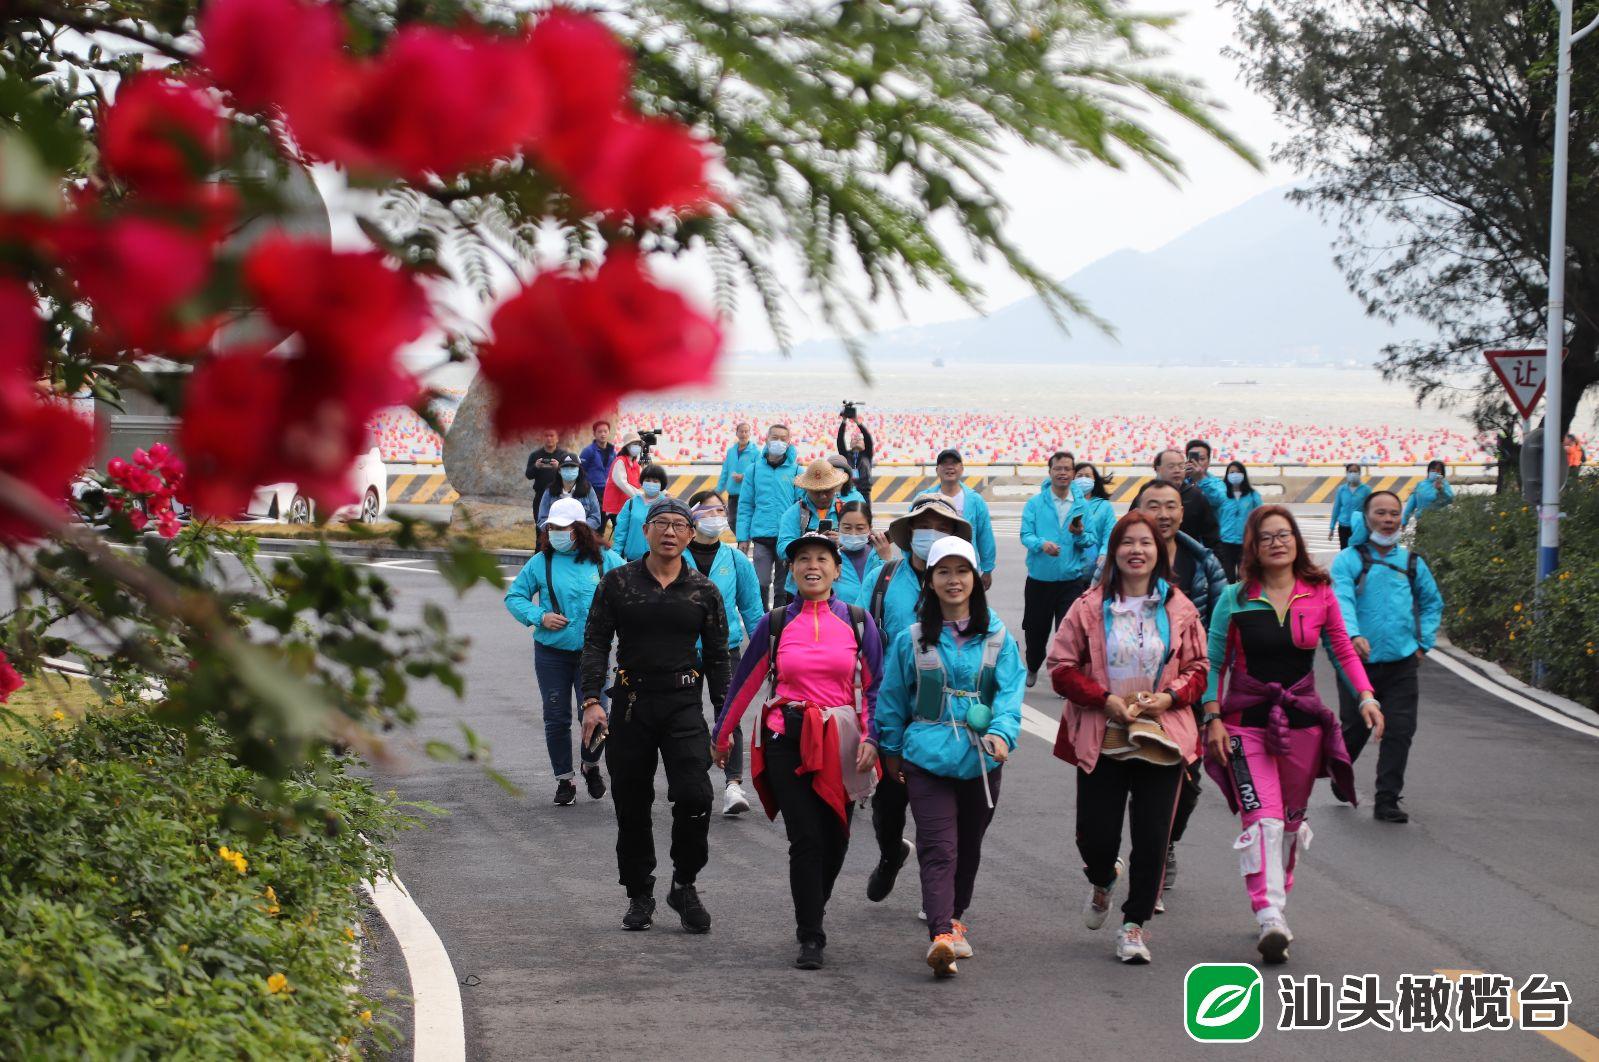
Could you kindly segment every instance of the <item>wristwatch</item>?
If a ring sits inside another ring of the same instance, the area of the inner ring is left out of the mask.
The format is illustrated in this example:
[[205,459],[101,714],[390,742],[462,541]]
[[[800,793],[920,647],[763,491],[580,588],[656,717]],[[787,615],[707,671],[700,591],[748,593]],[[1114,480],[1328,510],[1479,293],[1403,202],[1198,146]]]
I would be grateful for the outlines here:
[[1212,722],[1221,719],[1220,714],[1215,712],[1205,712],[1201,718],[1201,727],[1207,727]]

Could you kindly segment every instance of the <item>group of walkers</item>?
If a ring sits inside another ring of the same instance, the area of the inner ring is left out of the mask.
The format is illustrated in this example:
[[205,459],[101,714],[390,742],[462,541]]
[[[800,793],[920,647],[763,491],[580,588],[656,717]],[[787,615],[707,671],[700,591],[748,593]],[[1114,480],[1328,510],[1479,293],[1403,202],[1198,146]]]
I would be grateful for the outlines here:
[[[746,776],[768,818],[783,817],[800,969],[825,965],[825,913],[846,856],[856,807],[869,801],[877,859],[865,887],[870,902],[885,901],[912,854],[917,860],[932,972],[951,977],[975,951],[968,923],[985,836],[1020,732],[1024,697],[1044,670],[1063,704],[1053,752],[1076,772],[1076,841],[1086,880],[1083,919],[1090,930],[1105,925],[1119,878],[1128,879],[1114,954],[1127,964],[1151,961],[1147,926],[1177,876],[1176,850],[1208,774],[1240,822],[1234,848],[1265,962],[1285,962],[1293,938],[1285,914],[1295,866],[1312,839],[1306,813],[1314,780],[1329,776],[1338,799],[1356,802],[1351,764],[1370,740],[1381,738],[1374,817],[1404,823],[1400,799],[1417,713],[1419,660],[1434,641],[1443,605],[1427,565],[1399,542],[1413,514],[1453,499],[1441,469],[1406,503],[1353,477],[1337,491],[1333,520],[1345,547],[1328,571],[1315,564],[1293,514],[1263,500],[1239,461],[1215,476],[1204,440],[1154,456],[1154,473],[1118,520],[1103,470],[1060,450],[1020,519],[1026,574],[1020,646],[987,600],[998,556],[987,501],[968,485],[958,450],[938,454],[937,484],[879,531],[869,502],[871,438],[860,425],[840,423],[838,455],[800,467],[786,426],[772,425],[759,445],[742,423],[715,488],[677,499],[660,467],[622,468],[630,443],[598,470],[587,446],[577,459],[547,443],[528,460],[530,479],[549,471],[538,548],[505,597],[511,614],[534,631],[534,660],[559,805],[577,800],[571,733],[574,697],[582,712],[577,761],[591,798],[612,794],[619,879],[629,898],[623,928],[648,930],[655,920],[654,774],[664,770],[672,817],[668,903],[688,932],[708,932],[712,920],[696,888],[708,856],[713,764],[722,772],[722,815],[749,811]],[[616,507],[610,542],[566,474],[569,466],[595,488],[590,472],[638,488]],[[1339,711],[1319,698],[1312,665],[1321,645],[1338,673]]]

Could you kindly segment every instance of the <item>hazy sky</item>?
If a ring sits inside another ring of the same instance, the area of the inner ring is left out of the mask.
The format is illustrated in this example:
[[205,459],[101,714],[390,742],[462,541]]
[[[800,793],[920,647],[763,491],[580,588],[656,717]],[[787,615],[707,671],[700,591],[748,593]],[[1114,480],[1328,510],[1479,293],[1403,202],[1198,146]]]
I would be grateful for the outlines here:
[[[1063,277],[1109,253],[1125,248],[1148,250],[1270,188],[1291,182],[1295,174],[1276,166],[1259,172],[1179,120],[1156,122],[1186,166],[1187,178],[1177,187],[1145,169],[1111,171],[1101,167],[1065,165],[1040,152],[1020,149],[1005,160],[997,186],[1012,205],[1010,236],[1051,275]],[[1232,16],[1203,0],[1173,0],[1150,8],[1183,16],[1167,43],[1171,54],[1163,67],[1203,80],[1212,98],[1224,105],[1223,122],[1264,159],[1283,134],[1268,104],[1242,83],[1236,63],[1220,53],[1234,41]],[[924,324],[971,315],[965,305],[947,293],[917,291],[907,296],[904,321],[891,303],[873,314],[880,328],[906,323]],[[992,310],[1030,294],[1030,289],[1001,266],[991,264],[972,271],[987,293],[986,307]],[[732,349],[764,349],[775,345],[753,298],[744,298],[730,336]],[[824,324],[793,309],[789,325],[799,341],[828,335]],[[677,274],[678,280],[699,288],[693,275]]]

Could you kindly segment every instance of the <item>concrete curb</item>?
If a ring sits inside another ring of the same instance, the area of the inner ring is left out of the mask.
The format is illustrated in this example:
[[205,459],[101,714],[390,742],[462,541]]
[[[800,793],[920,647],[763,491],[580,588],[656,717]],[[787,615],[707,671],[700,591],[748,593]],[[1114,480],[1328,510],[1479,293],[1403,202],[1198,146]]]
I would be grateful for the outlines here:
[[[340,556],[365,560],[370,559],[433,559],[445,555],[446,551],[439,549],[413,549],[354,542],[330,541],[324,543],[331,551]],[[314,539],[279,539],[262,537],[256,540],[260,546],[279,551],[285,550],[294,551],[319,543]],[[486,551],[504,564],[520,565],[535,553],[530,550],[503,549]]]
[[1435,648],[1497,686],[1590,726],[1599,726],[1599,713],[1569,699],[1533,687],[1517,679],[1495,663],[1481,659],[1455,646],[1440,634]]

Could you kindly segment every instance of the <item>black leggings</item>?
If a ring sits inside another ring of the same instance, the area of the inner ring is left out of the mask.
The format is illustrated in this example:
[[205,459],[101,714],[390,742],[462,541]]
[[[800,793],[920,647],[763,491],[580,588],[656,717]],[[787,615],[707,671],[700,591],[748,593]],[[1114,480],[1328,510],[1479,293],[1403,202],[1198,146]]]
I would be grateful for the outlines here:
[[1129,829],[1131,844],[1128,894],[1122,908],[1124,921],[1141,925],[1150,919],[1160,892],[1174,811],[1184,771],[1182,765],[1158,766],[1140,760],[1118,760],[1100,756],[1092,773],[1077,769],[1076,841],[1089,882],[1101,888],[1115,883],[1114,865],[1120,850],[1124,816],[1130,818]]
[[1223,541],[1218,543],[1215,553],[1223,568],[1229,583],[1240,581],[1238,571],[1241,562],[1242,552],[1242,545]]
[[[848,851],[848,827],[814,789],[809,775],[795,775],[801,761],[799,746],[801,718],[797,713],[784,713],[788,735],[774,735],[762,722],[765,760],[765,775],[781,814],[789,842],[789,875],[798,941],[826,946],[826,936],[823,926],[825,908]],[[851,801],[846,808],[846,816],[852,818],[854,805]]]
[[1046,581],[1029,577],[1025,580],[1023,627],[1026,644],[1026,666],[1029,673],[1038,670],[1045,661],[1050,642],[1072,603],[1087,589],[1088,580]]

